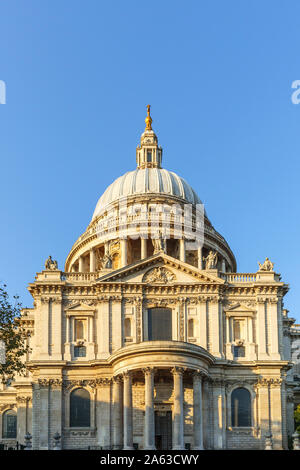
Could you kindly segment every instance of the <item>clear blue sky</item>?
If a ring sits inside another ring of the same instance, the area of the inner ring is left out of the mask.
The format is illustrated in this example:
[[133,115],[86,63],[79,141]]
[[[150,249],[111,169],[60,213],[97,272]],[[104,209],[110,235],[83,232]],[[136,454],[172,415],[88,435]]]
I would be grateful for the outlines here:
[[284,304],[300,323],[299,177],[300,139],[300,105],[291,104],[292,82],[300,78],[300,1],[199,1],[165,1],[35,0],[10,0],[0,5],[1,78],[7,85],[7,103],[0,106],[1,198],[0,279],[7,283],[11,294],[18,293],[25,307],[33,305],[27,287],[50,253],[63,266],[70,247],[89,223],[98,199],[105,189],[116,177],[135,167],[135,148],[143,131],[146,105],[152,104],[153,127],[164,150],[164,166],[186,178],[200,196],[215,227],[228,241],[237,258],[238,272],[254,272],[267,255],[274,262],[276,270],[291,287]]

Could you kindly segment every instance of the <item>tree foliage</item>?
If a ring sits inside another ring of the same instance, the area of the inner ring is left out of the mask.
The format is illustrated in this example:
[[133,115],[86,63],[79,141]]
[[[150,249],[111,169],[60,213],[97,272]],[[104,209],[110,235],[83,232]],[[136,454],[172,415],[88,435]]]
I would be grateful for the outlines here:
[[14,296],[13,305],[11,302],[5,284],[0,284],[0,340],[4,341],[5,349],[5,362],[0,364],[0,381],[6,384],[15,378],[16,374],[22,375],[26,374],[25,358],[30,349],[27,343],[28,334],[26,330],[22,325],[20,321],[21,315],[21,304],[18,300],[18,296]]
[[295,427],[298,433],[300,433],[300,406],[299,404],[294,412],[295,426]]

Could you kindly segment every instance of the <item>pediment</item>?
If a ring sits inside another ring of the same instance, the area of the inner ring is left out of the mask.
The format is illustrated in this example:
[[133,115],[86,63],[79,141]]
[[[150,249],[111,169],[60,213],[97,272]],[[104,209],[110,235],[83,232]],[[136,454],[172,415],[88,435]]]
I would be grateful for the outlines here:
[[78,302],[67,309],[65,312],[68,315],[93,315],[95,311],[95,309],[87,304]]
[[229,316],[253,316],[256,311],[255,309],[252,309],[247,306],[243,304],[238,303],[236,304],[231,306],[230,308],[226,309],[225,310],[226,315]]
[[98,278],[96,282],[117,282],[155,284],[195,283],[224,284],[224,280],[204,270],[201,270],[193,266],[178,260],[163,253],[160,253],[125,267],[106,274]]

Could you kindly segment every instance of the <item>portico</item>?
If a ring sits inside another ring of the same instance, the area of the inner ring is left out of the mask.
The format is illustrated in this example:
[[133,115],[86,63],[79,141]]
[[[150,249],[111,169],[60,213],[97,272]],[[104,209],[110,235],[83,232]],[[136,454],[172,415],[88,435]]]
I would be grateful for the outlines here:
[[[194,401],[191,413],[193,417],[193,443],[192,448],[200,450],[203,449],[203,422],[202,409],[203,391],[202,393],[203,380],[208,379],[203,372],[184,369],[176,366],[174,368],[162,370],[151,367],[147,367],[139,371],[129,371],[113,379],[113,409],[114,449],[132,450],[134,440],[133,417],[134,411],[132,397],[133,393],[132,388],[132,384],[135,377],[140,380],[142,373],[144,377],[144,415],[143,438],[143,449],[148,450],[152,450],[156,449],[155,440],[156,442],[157,432],[155,424],[155,414],[158,413],[161,415],[159,399],[155,399],[155,375],[160,378],[162,372],[171,378],[169,384],[171,388],[170,390],[171,400],[164,403],[164,407],[172,412],[172,428],[171,437],[173,450],[181,450],[185,448],[184,439],[184,407],[183,403],[185,380],[192,381],[192,386]],[[167,411],[162,414],[166,415]]]
[[[113,379],[113,407],[115,411],[113,415],[113,426],[115,439],[113,448],[133,449],[135,429],[132,424],[135,407],[133,403],[133,387],[139,386],[143,391],[144,398],[142,401],[144,418],[143,427],[142,448],[148,450],[155,449],[159,437],[159,433],[168,431],[158,431],[156,423],[158,423],[158,416],[171,416],[171,425],[168,436],[163,437],[172,443],[173,450],[180,450],[185,448],[185,433],[190,446],[195,449],[203,449],[203,400],[204,382],[209,380],[208,365],[213,363],[213,358],[200,347],[177,341],[177,347],[171,346],[169,341],[159,342],[153,341],[130,346],[122,349],[114,357],[114,368],[116,372]],[[190,393],[193,401],[188,413],[190,422],[189,429],[185,429],[185,416],[187,412],[184,401],[185,392]],[[126,367],[123,371],[122,356],[126,356]],[[123,387],[123,394],[119,388]],[[149,364],[145,368],[144,364]]]

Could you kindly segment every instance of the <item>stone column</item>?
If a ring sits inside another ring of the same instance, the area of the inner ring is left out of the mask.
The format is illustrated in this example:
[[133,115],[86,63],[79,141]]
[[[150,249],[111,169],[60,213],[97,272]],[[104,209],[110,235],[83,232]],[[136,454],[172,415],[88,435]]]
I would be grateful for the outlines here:
[[213,385],[213,402],[214,424],[214,449],[223,449],[225,444],[224,439],[226,430],[225,427],[225,421],[226,409],[224,383],[223,379],[215,379]]
[[122,381],[120,377],[114,377],[113,380],[113,438],[113,449],[117,450],[122,448]]
[[224,274],[226,271],[226,265],[224,257],[222,260],[222,264],[221,267],[222,265],[221,269]]
[[90,272],[95,272],[96,270],[96,258],[94,249],[91,249],[90,252]]
[[144,433],[144,450],[155,450],[155,424],[154,405],[153,400],[154,402],[154,372],[153,368],[148,368],[144,369],[145,379],[145,410]]
[[83,256],[80,256],[79,259],[79,270],[78,268],[79,273],[84,272],[83,261]]
[[184,239],[180,239],[179,241],[180,249],[180,261],[184,262],[186,261],[185,254],[185,241]]
[[143,238],[141,238],[141,259],[145,259],[147,256],[147,239]]
[[202,253],[202,246],[198,248],[198,267],[199,269],[203,269]]
[[210,383],[208,377],[203,380],[203,398],[204,406],[202,406],[203,413],[202,424],[203,425],[204,422],[205,426],[203,428],[203,448],[207,449],[211,448],[212,423],[211,403]]
[[193,448],[196,450],[203,450],[203,428],[202,405],[202,376],[200,372],[196,371],[193,375],[193,424],[194,440],[194,444]]
[[173,450],[180,450],[184,449],[184,426],[183,403],[183,369],[175,366],[172,370],[174,385],[174,395],[173,418]]
[[133,430],[132,407],[132,378],[131,373],[127,371],[123,375],[124,393],[123,391],[124,400],[124,404],[123,408],[124,412],[123,426],[124,432],[124,445],[123,450],[133,450]]
[[120,240],[121,248],[121,267],[123,267],[127,265],[127,247],[128,243],[127,239],[122,239]]

